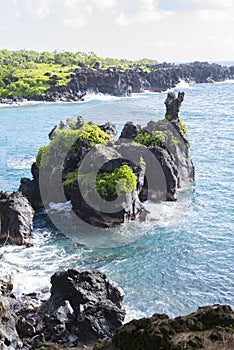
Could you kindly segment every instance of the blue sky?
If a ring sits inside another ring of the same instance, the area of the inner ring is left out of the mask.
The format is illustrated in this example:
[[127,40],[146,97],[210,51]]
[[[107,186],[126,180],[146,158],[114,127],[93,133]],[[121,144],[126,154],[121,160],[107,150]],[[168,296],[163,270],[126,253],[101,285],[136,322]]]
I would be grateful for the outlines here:
[[0,23],[0,48],[13,49],[32,49],[42,51],[46,50],[51,51],[57,50],[82,51],[88,52],[92,51],[103,57],[114,57],[136,59],[145,57],[157,59],[161,61],[234,60],[234,38],[233,34],[234,20],[234,0],[228,0],[91,0],[1,0]]

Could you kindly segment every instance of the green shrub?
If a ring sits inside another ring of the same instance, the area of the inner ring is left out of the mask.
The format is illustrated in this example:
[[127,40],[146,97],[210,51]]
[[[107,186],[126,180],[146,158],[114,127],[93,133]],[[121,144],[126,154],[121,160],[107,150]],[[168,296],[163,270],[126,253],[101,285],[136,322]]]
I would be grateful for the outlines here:
[[96,187],[98,192],[102,198],[106,199],[110,196],[115,196],[123,192],[126,194],[132,193],[131,192],[136,189],[137,183],[137,178],[133,171],[131,167],[125,164],[120,167],[116,169],[111,173],[101,173],[97,174],[96,179]]
[[[36,162],[38,167],[44,168],[48,164],[50,155],[52,153],[61,159],[65,157],[69,149],[71,153],[76,154],[77,148],[75,143],[77,139],[89,141],[90,146],[92,147],[98,143],[102,143],[106,144],[110,140],[110,136],[103,131],[95,124],[91,125],[86,122],[80,129],[72,130],[73,129],[66,130],[62,130],[56,129],[55,136],[48,146],[44,146],[39,149]],[[43,152],[43,157],[41,156]]]
[[180,132],[183,133],[188,139],[188,133],[187,126],[186,126],[181,118],[179,118],[179,119]]
[[147,132],[142,132],[137,135],[135,139],[135,142],[139,143],[148,147],[149,146],[156,146],[163,147],[165,143],[165,136],[163,132],[158,130],[154,130],[151,134]]
[[63,183],[64,186],[70,185],[74,183],[77,179],[78,181],[78,172],[70,172],[66,175],[66,179]]
[[46,155],[48,147],[49,146],[41,146],[38,151],[36,158],[36,165],[39,169],[41,167],[45,167],[47,164],[46,159]]
[[86,123],[78,130],[80,133],[80,138],[81,140],[85,140],[85,139],[89,141],[91,146],[93,147],[95,145],[99,143],[103,143],[105,144],[109,141],[111,137],[102,130],[95,124],[91,125],[87,123]]

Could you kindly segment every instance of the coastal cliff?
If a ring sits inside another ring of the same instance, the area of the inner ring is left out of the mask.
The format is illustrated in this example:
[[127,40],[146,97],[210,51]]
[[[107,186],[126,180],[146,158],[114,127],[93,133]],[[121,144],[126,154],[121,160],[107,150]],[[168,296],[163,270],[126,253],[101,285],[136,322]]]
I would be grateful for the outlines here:
[[88,93],[96,94],[100,93],[115,96],[131,96],[131,93],[139,93],[147,90],[157,92],[165,91],[176,86],[182,80],[191,83],[206,83],[219,82],[234,78],[234,66],[229,67],[214,63],[202,62],[183,63],[177,64],[173,63],[159,63],[155,61],[146,59],[137,61],[133,61],[112,59],[103,59],[94,55],[75,55],[71,53],[46,53],[28,52],[24,50],[17,52],[6,51],[0,51],[0,63],[2,67],[0,74],[0,103],[9,103],[29,101],[82,101]]

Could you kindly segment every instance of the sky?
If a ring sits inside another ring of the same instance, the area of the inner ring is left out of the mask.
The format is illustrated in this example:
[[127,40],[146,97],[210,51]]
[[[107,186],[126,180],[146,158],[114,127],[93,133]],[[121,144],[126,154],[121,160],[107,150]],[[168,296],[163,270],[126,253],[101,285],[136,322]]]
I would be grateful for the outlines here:
[[206,61],[229,61],[234,60],[234,0],[98,0],[0,0],[0,49],[18,50],[23,49],[42,51],[74,51],[93,52],[102,57],[126,58],[135,60],[143,58],[157,59],[161,62]]

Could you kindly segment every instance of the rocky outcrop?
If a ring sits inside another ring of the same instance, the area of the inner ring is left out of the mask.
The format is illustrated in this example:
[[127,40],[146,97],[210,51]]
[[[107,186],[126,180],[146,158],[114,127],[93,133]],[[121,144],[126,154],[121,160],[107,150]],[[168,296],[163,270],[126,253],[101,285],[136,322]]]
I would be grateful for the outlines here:
[[123,292],[116,283],[112,281],[102,272],[96,271],[69,269],[70,270],[56,272],[51,278],[51,297],[46,301],[39,293],[32,293],[16,298],[12,291],[12,283],[0,280],[0,346],[1,350],[30,349],[67,349],[71,348],[80,349],[86,348],[90,350],[152,350],[156,349],[179,350],[187,349],[196,350],[200,349],[207,350],[234,350],[234,313],[229,305],[216,305],[199,307],[197,311],[185,316],[180,316],[173,319],[164,314],[155,313],[152,317],[133,320],[123,326],[125,313],[122,309]]
[[166,314],[155,314],[151,317],[132,321],[126,324],[116,332],[110,341],[106,340],[100,342],[95,345],[94,350],[152,350],[157,349],[178,350],[187,349],[196,350],[200,349],[207,350],[232,350],[234,347],[234,313],[229,305],[212,305],[198,308],[197,312],[184,316],[171,319]]
[[174,92],[169,92],[165,101],[166,108],[166,112],[165,116],[168,120],[172,121],[173,120],[178,120],[179,116],[178,117],[179,110],[184,99],[184,92],[179,92],[178,95],[177,99]]
[[16,324],[15,315],[14,311],[13,311],[17,304],[15,300],[13,298],[2,296],[0,296],[0,346],[1,350],[15,350],[19,339],[18,334],[16,328]]
[[[108,193],[106,198],[101,197],[96,189],[95,178],[95,174],[110,174],[125,165],[130,165],[129,169],[133,169],[138,181],[140,176],[140,169],[139,156],[137,163],[134,163],[124,156],[120,149],[113,144],[109,146],[106,146],[102,144],[98,144],[92,148],[80,164],[79,171],[83,176],[80,181],[76,180],[69,186],[65,187],[65,190],[71,200],[73,210],[80,219],[94,226],[109,227],[138,218],[138,217],[144,213],[144,209],[139,199],[137,188],[128,193],[122,192],[118,194],[112,193]],[[88,185],[85,177],[90,180]],[[119,186],[117,182],[115,186]]]
[[81,271],[73,269],[56,273],[51,278],[51,297],[47,302],[43,303],[40,309],[40,314],[45,325],[44,332],[46,339],[66,344],[72,336],[76,337],[73,343],[84,342],[88,343],[101,338],[109,337],[121,326],[124,319],[125,313],[121,308],[123,296],[122,290],[104,274],[98,271]]
[[31,293],[27,295],[22,295],[18,300],[12,293],[12,284],[8,282],[0,281],[0,348],[4,350],[47,348],[52,349],[61,348],[68,348],[76,346],[81,347],[84,345],[92,344],[99,339],[109,338],[123,323],[125,312],[121,309],[123,293],[116,283],[111,280],[104,274],[98,271],[81,271],[73,269],[66,270],[55,273],[51,278],[51,296],[47,301],[43,301],[41,296],[37,293]]
[[148,199],[156,201],[163,200],[177,201],[178,189],[194,181],[194,167],[190,156],[187,130],[178,114],[185,94],[181,91],[177,97],[170,91],[165,102],[167,109],[165,119],[148,122],[146,126],[135,125],[131,122],[126,123],[118,139],[116,139],[117,132],[115,126],[109,122],[99,126],[91,122],[87,123],[79,115],[76,120],[67,119],[66,123],[60,122],[49,134],[51,144],[38,152],[37,162],[32,165],[33,180],[22,179],[20,189],[36,210],[53,202],[64,202],[71,199],[72,209],[78,219],[78,223],[84,222],[95,226],[107,228],[136,219],[145,219],[148,213],[144,207],[143,202]]
[[21,178],[21,180],[19,190],[28,200],[32,206],[34,210],[38,210],[44,207],[44,205],[41,198],[39,186],[39,170],[35,163],[33,163],[31,169],[31,171],[33,178],[31,181],[29,178]]
[[0,192],[0,243],[5,244],[12,243],[21,245],[22,244],[29,244],[31,236],[32,228],[32,223],[34,212],[29,202],[25,196],[21,192],[17,191],[9,195],[8,193],[4,192]]

